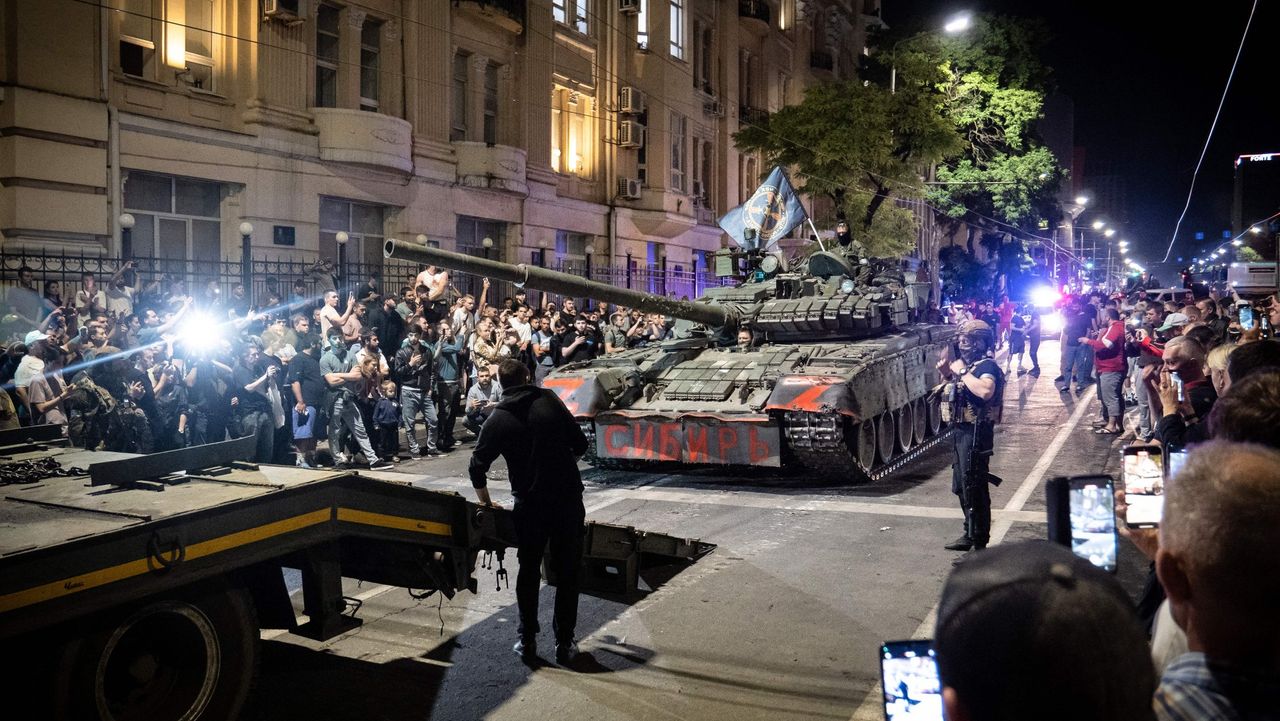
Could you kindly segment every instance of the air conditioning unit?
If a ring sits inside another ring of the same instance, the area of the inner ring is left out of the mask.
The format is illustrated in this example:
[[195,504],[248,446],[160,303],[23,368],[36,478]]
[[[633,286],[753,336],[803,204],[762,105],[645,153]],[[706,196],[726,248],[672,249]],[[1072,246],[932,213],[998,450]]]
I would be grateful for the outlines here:
[[617,195],[621,198],[634,200],[640,198],[642,193],[642,184],[640,179],[621,177],[617,179]]
[[626,14],[636,14],[639,12],[642,0],[618,0],[618,7],[620,12]]
[[723,117],[724,113],[723,105],[719,99],[714,99],[703,104],[703,110],[704,114],[714,117]]
[[637,114],[644,112],[644,96],[643,92],[636,88],[631,86],[622,86],[619,92],[619,104],[618,113]]
[[645,127],[639,123],[634,121],[620,121],[618,125],[618,143],[621,147],[630,148],[641,148],[644,144],[644,135]]
[[261,0],[263,16],[268,19],[284,22],[300,21],[300,0]]

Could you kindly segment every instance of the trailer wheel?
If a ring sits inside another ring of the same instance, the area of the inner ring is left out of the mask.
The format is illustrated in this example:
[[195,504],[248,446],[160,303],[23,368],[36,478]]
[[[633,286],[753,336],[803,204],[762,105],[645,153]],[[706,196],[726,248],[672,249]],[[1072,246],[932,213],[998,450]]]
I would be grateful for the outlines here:
[[256,672],[258,632],[251,596],[243,589],[223,589],[201,594],[184,595],[148,602],[102,625],[83,639],[68,645],[60,670],[60,685],[66,705],[58,715],[70,719],[90,718],[102,721],[195,721],[236,718],[247,699]]

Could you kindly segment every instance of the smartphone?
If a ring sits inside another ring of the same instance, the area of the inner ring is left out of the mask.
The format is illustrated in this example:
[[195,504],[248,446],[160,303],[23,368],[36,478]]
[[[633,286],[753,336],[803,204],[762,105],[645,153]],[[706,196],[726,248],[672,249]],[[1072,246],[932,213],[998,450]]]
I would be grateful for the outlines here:
[[1076,555],[1109,572],[1115,572],[1118,552],[1113,479],[1108,475],[1084,475],[1069,477],[1054,477],[1047,482],[1048,540],[1071,548]]
[[1186,461],[1187,453],[1185,449],[1174,450],[1170,449],[1167,455],[1168,461],[1166,465],[1168,478],[1172,478],[1178,474]]
[[1165,481],[1163,452],[1159,446],[1127,446],[1122,452],[1122,469],[1127,509],[1125,523],[1131,527],[1157,527],[1162,519],[1164,486]]
[[885,717],[886,721],[903,721],[910,720],[940,721],[944,720],[940,680],[932,640],[906,640],[902,641],[887,641],[882,644],[880,661]]
[[1183,382],[1178,373],[1173,371],[1170,375],[1171,381],[1176,389],[1177,393],[1177,400],[1180,402],[1184,402]]
[[1239,309],[1239,323],[1242,330],[1247,331],[1252,330],[1254,326],[1254,316],[1252,307],[1247,305],[1242,305]]

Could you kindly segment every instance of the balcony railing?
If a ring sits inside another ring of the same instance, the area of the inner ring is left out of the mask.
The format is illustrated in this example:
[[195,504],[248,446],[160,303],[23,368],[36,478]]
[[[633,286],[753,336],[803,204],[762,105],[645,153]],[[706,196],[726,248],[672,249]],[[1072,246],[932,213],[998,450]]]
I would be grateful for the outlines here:
[[739,120],[740,124],[758,125],[763,125],[767,123],[769,114],[767,110],[752,107],[745,105],[740,105],[739,110]]
[[739,17],[741,18],[761,21],[767,26],[770,21],[770,8],[767,2],[760,0],[739,0]]

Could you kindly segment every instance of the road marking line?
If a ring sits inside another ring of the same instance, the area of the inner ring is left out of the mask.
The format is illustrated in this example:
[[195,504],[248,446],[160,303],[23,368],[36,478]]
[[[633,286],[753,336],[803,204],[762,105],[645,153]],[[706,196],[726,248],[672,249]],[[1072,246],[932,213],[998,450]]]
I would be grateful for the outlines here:
[[[1087,393],[1077,399],[1077,406],[1066,424],[1062,427],[1002,510],[1006,513],[1020,512],[1078,424],[1096,393],[1096,384],[1091,384]],[[851,721],[874,721],[882,718],[883,691],[878,680],[851,717]],[[915,639],[931,638],[936,621],[939,603],[935,603],[911,637]],[[1014,520],[1006,516],[997,522],[993,512],[993,525],[989,547],[1002,543]]]

